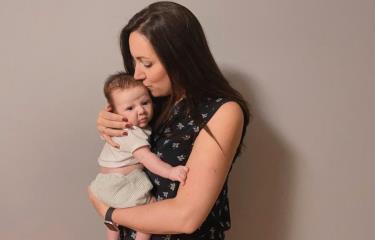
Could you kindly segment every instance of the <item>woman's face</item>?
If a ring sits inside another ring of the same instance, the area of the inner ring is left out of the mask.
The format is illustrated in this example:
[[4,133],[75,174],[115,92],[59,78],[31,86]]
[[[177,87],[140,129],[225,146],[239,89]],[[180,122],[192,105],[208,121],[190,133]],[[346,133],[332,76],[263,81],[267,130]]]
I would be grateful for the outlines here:
[[133,58],[135,70],[134,75],[135,80],[141,80],[145,86],[149,89],[152,95],[156,97],[162,96],[166,96],[170,95],[172,90],[171,86],[171,82],[167,73],[164,67],[160,61],[157,55],[148,39],[142,34],[136,31],[135,31],[130,34],[129,38],[129,42],[130,52]]

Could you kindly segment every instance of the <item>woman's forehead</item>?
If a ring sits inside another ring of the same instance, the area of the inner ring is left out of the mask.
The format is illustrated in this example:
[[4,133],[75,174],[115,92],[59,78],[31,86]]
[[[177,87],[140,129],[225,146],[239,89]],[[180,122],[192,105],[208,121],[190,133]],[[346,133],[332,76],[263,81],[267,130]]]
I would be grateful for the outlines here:
[[157,55],[156,54],[149,40],[142,34],[137,31],[130,33],[129,40],[129,46],[131,54],[134,58],[141,59],[141,58],[145,59],[149,58],[153,58]]

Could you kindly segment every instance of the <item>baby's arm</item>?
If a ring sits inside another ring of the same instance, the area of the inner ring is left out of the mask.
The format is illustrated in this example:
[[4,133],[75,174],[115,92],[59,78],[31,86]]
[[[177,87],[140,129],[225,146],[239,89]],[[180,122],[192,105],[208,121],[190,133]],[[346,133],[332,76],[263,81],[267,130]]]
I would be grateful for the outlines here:
[[160,159],[157,155],[151,152],[149,147],[148,146],[144,146],[133,151],[133,156],[148,169],[152,172],[162,177],[167,178],[174,181],[178,181],[183,185],[184,185],[188,170],[188,167],[184,166],[179,166],[173,167],[167,163],[166,163]]

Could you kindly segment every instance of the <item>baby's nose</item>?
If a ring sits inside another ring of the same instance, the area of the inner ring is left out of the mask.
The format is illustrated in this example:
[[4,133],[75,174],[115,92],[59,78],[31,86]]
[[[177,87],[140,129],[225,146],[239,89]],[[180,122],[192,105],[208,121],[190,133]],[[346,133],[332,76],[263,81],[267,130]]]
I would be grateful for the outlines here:
[[139,114],[141,114],[145,113],[145,108],[141,106],[139,106],[138,111]]

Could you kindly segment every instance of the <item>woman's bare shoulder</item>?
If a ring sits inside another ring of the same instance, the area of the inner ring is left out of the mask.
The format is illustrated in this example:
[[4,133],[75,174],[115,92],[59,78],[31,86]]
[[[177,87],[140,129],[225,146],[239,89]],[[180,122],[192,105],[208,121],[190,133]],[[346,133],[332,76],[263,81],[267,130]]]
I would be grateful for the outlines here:
[[234,125],[238,124],[242,126],[243,122],[243,119],[244,115],[242,110],[240,106],[237,102],[233,101],[229,101],[220,106],[208,123],[209,128],[210,127],[220,126],[224,126],[227,124],[234,124]]

